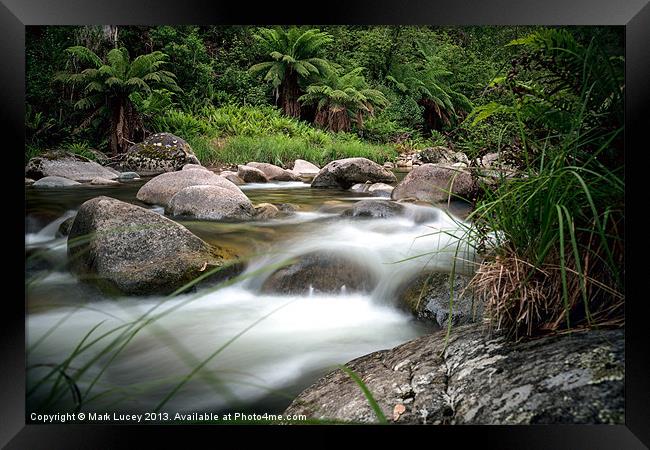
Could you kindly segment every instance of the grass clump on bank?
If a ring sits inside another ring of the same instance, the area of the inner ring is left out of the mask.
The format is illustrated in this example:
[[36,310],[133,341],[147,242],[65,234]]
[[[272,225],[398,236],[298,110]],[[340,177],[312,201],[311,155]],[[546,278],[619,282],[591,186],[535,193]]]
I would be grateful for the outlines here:
[[218,163],[229,164],[244,164],[251,161],[265,162],[289,167],[295,159],[303,159],[322,165],[336,159],[351,157],[364,157],[380,163],[393,159],[397,156],[397,151],[391,146],[366,143],[351,133],[329,133],[312,127],[304,122],[282,116],[277,109],[270,107],[251,107],[225,106],[220,108],[212,107],[204,108],[196,115],[176,110],[170,110],[152,120],[152,129],[156,132],[168,131],[188,141],[202,164],[206,165]]
[[[539,70],[536,88],[522,91],[524,84],[518,78],[522,65],[516,67],[505,77],[504,92],[510,92],[510,101],[491,109],[514,117],[521,148],[512,156],[521,173],[513,179],[502,179],[497,190],[487,189],[470,217],[475,226],[467,232],[484,244],[484,258],[472,282],[478,295],[485,303],[487,317],[493,327],[516,337],[538,335],[551,332],[624,325],[624,222],[625,216],[622,141],[624,127],[622,119],[624,83],[622,70],[616,70],[619,58],[608,58],[604,51],[593,44],[582,46],[565,33],[546,29],[510,45],[525,45],[527,59],[556,74],[554,78]],[[567,120],[555,120],[559,113]],[[534,86],[529,80],[524,86]]]

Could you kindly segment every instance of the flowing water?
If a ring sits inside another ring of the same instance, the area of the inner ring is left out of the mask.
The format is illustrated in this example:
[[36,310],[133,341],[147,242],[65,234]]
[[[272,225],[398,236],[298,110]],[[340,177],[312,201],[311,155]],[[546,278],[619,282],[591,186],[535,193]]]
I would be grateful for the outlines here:
[[[27,313],[28,387],[28,408],[42,409],[58,400],[71,405],[76,385],[85,411],[150,411],[160,406],[163,412],[214,411],[281,412],[300,391],[337,365],[374,351],[390,348],[432,330],[430,325],[419,322],[396,303],[399,287],[425,269],[449,270],[455,257],[460,271],[464,268],[461,262],[471,256],[457,250],[458,218],[443,209],[410,205],[402,218],[364,220],[340,217],[340,207],[371,197],[346,191],[311,189],[307,184],[296,182],[245,185],[243,190],[253,202],[290,203],[298,207],[296,215],[262,222],[230,223],[183,221],[183,225],[208,242],[230,247],[250,262],[240,281],[221,288],[208,287],[169,299],[158,297],[108,297],[89,284],[80,283],[66,268],[66,239],[56,235],[60,224],[73,215],[83,201],[103,194],[162,212],[162,208],[140,204],[134,196],[144,181],[113,187],[80,187],[57,190],[27,189],[26,250],[28,256],[39,252],[48,268],[28,266]],[[290,257],[317,251],[335,252],[358,262],[381,281],[370,293],[350,293],[343,284],[336,294],[320,294],[312,289],[308,295],[296,296],[262,294],[259,289],[273,270],[267,269]],[[50,395],[51,383],[36,384],[42,377],[80,348],[64,370],[69,377],[84,371],[68,389],[60,389],[60,397]],[[118,346],[108,347],[113,339],[140,318],[156,318],[145,326],[117,352]],[[182,380],[186,381],[174,395],[165,399]]]

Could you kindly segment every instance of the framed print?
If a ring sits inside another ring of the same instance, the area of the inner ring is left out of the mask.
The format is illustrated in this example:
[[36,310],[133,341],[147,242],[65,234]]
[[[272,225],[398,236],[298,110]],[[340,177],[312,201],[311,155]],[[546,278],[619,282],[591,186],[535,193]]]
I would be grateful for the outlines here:
[[[642,0],[619,5],[605,2],[492,2],[332,3],[318,12],[300,7],[247,6],[220,2],[83,2],[7,1],[2,4],[3,104],[7,186],[25,189],[7,209],[13,248],[6,254],[9,284],[23,277],[24,304],[8,294],[4,304],[1,442],[9,448],[128,446],[137,434],[171,440],[178,432],[247,434],[247,429],[312,436],[335,432],[403,438],[429,432],[457,443],[476,438],[498,448],[647,448],[648,356],[643,346],[642,265],[630,263],[641,254],[628,214],[639,216],[643,202],[630,201],[640,174],[647,123],[650,7]],[[13,263],[22,249],[13,233],[24,233],[24,269]]]

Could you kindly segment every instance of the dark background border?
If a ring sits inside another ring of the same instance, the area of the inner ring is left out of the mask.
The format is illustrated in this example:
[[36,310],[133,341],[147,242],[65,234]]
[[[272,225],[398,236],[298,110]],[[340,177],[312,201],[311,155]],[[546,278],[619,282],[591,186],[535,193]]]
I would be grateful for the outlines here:
[[[310,445],[331,432],[377,438],[396,437],[406,446],[415,438],[422,438],[433,446],[457,446],[473,441],[484,448],[579,449],[640,449],[650,445],[650,353],[643,344],[649,338],[644,328],[648,301],[639,279],[646,264],[631,266],[636,256],[645,256],[636,242],[634,249],[629,243],[635,236],[629,224],[641,225],[641,219],[629,220],[634,216],[641,217],[644,201],[632,203],[632,193],[645,191],[634,187],[646,166],[641,160],[650,149],[644,135],[650,128],[650,6],[647,0],[458,0],[428,1],[420,0],[330,1],[313,4],[314,10],[306,10],[311,2],[293,5],[275,1],[257,5],[249,2],[202,0],[0,0],[0,123],[5,130],[0,137],[0,156],[4,163],[4,183],[13,188],[5,189],[3,200],[16,201],[15,209],[8,205],[4,209],[10,247],[6,247],[4,261],[19,261],[24,250],[18,236],[24,236],[24,220],[17,212],[24,206],[24,192],[20,195],[23,168],[25,71],[24,25],[141,24],[419,24],[444,25],[626,25],[626,202],[636,208],[627,207],[626,234],[626,291],[626,426],[551,425],[547,426],[369,427],[266,427],[262,430],[290,439],[286,445]],[[135,445],[133,438],[146,436],[148,445],[153,444],[152,437],[170,444],[180,439],[184,446],[210,432],[209,442],[221,447],[223,433],[235,431],[238,444],[256,435],[260,427],[247,427],[92,425],[25,425],[25,402],[24,305],[5,290],[0,318],[0,444],[9,448],[110,448]],[[24,291],[24,268],[16,265],[4,272],[4,280],[16,283],[16,292]],[[337,443],[350,444],[346,437],[340,436]],[[296,431],[304,435],[300,441],[294,441]]]

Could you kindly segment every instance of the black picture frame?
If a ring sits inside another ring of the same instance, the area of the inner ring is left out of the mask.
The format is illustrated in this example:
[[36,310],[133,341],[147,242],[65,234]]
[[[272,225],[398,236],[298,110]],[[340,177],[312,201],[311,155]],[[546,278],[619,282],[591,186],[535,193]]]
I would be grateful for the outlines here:
[[[633,181],[643,176],[641,159],[648,146],[643,139],[649,124],[650,83],[650,0],[628,0],[621,2],[606,0],[502,0],[386,1],[330,1],[308,12],[308,4],[253,3],[201,0],[111,0],[0,0],[0,35],[1,73],[0,122],[5,128],[2,138],[3,157],[12,162],[4,164],[6,189],[12,189],[11,198],[24,207],[24,197],[18,194],[23,166],[25,74],[25,25],[142,24],[368,24],[495,25],[625,25],[626,49],[626,203],[630,203]],[[460,445],[478,439],[481,446],[490,448],[599,449],[642,449],[650,445],[650,388],[649,353],[646,349],[647,336],[644,325],[647,310],[641,277],[644,266],[630,263],[643,254],[639,245],[628,244],[643,239],[628,225],[640,226],[642,219],[630,220],[630,216],[641,216],[642,206],[627,209],[626,234],[626,288],[627,292],[626,315],[625,425],[613,426],[558,425],[528,426],[387,427],[344,427],[344,432],[359,432],[382,439],[388,433],[427,439],[436,445]],[[111,448],[134,445],[133,438],[144,433],[169,444],[189,431],[194,439],[200,434],[216,431],[214,426],[151,426],[66,424],[62,425],[25,425],[25,309],[15,295],[5,294],[2,303],[0,339],[0,444],[9,448]],[[21,252],[19,238],[24,221],[7,206],[6,214],[17,218],[9,227],[9,241],[15,244],[5,261],[18,261]],[[301,426],[297,427],[265,427],[281,434],[309,431],[311,439],[329,432],[332,427]],[[22,267],[7,267],[5,283],[16,283],[20,293]],[[240,443],[255,434],[242,433],[244,428],[234,427]],[[215,427],[218,435],[223,436],[225,427]]]

